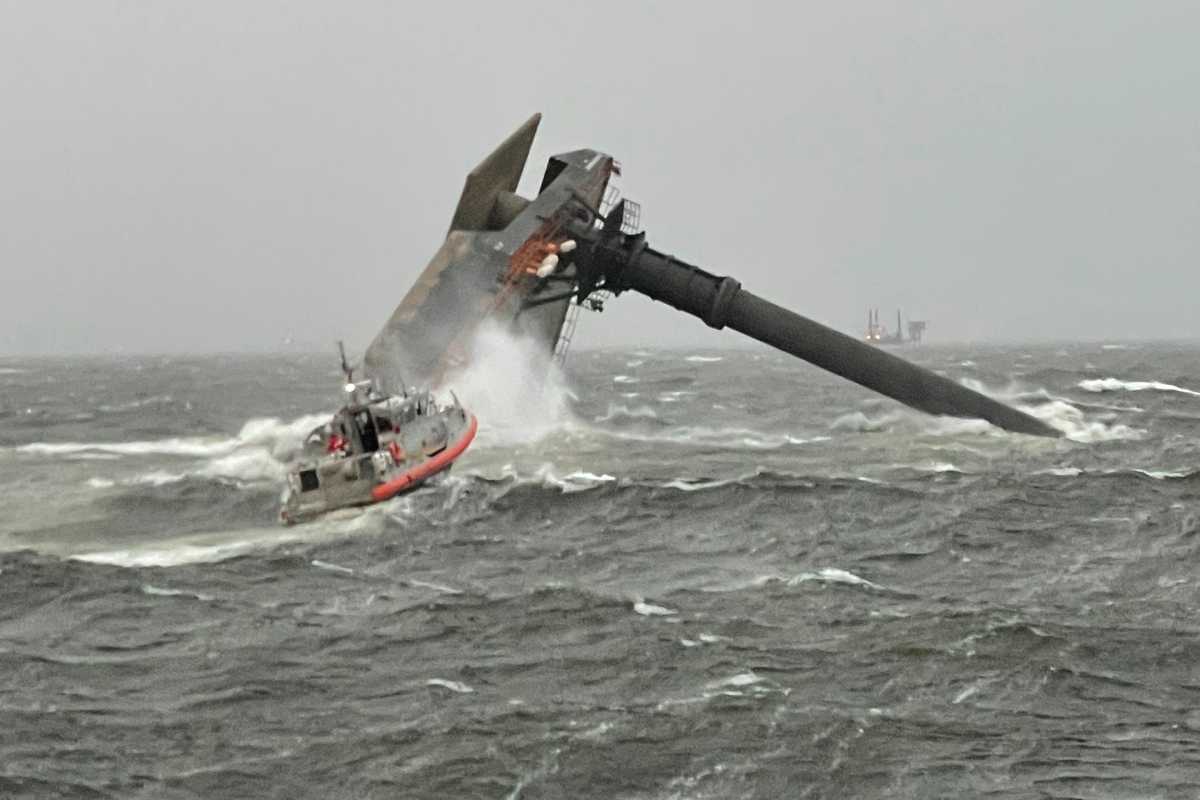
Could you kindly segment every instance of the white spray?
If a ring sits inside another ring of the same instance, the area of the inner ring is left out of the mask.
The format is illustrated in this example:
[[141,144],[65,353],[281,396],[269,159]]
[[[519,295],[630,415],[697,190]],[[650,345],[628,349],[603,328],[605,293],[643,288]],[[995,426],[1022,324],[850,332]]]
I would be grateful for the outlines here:
[[530,339],[516,335],[490,321],[481,326],[472,343],[470,357],[466,367],[447,376],[442,383],[444,389],[452,390],[480,422],[482,443],[508,445],[534,442],[574,422],[569,402],[572,397],[562,373],[545,347]]

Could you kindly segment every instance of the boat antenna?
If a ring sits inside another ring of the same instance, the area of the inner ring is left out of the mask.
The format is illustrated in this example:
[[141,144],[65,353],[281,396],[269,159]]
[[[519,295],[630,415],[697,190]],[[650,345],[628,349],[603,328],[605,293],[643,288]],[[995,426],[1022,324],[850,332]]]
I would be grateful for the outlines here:
[[340,357],[340,364],[348,385],[353,383],[353,369],[349,364],[347,360],[343,341],[339,340],[337,343]]

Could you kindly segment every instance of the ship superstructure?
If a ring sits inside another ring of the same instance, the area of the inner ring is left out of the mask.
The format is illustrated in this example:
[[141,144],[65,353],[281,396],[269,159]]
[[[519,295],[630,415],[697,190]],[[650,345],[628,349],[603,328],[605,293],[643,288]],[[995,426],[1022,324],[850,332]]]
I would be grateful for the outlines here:
[[896,313],[896,326],[894,330],[890,331],[880,323],[879,308],[868,309],[868,322],[863,341],[878,345],[899,345],[907,343],[920,344],[927,326],[927,322],[923,320],[909,320],[907,327],[908,335],[906,339],[903,333],[903,327],[900,309]]
[[572,329],[571,307],[601,310],[609,297],[632,290],[698,318],[713,329],[730,328],[917,409],[933,414],[983,418],[1004,429],[1054,437],[1058,432],[1036,418],[751,293],[732,277],[715,275],[650,246],[635,203],[615,197],[610,180],[622,171],[613,156],[587,148],[550,157],[535,198],[515,194],[541,115],[534,115],[469,174],[445,241],[366,352],[365,364],[369,375],[389,391],[404,379],[435,386],[450,369],[463,365],[471,357],[470,344],[482,323],[492,321],[536,342],[548,353],[562,352]]

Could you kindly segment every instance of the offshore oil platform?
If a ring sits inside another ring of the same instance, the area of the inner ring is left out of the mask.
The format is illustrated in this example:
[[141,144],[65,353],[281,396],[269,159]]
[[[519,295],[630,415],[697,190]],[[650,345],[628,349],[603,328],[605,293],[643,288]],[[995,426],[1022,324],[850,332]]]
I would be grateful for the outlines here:
[[364,357],[365,370],[378,387],[392,391],[405,384],[438,385],[447,374],[466,363],[474,336],[484,321],[498,322],[561,358],[567,351],[579,309],[602,310],[608,298],[632,290],[698,318],[713,329],[730,328],[929,414],[985,419],[1000,428],[1033,435],[1057,436],[1059,432],[1033,417],[864,342],[785,309],[742,288],[735,278],[715,275],[650,246],[640,224],[640,206],[620,197],[612,179],[621,174],[620,164],[610,155],[587,148],[550,157],[535,197],[526,199],[516,192],[541,117],[536,113],[495,149],[468,176],[444,242],[370,346]]
[[902,332],[901,313],[899,308],[896,313],[896,329],[891,333],[879,322],[879,308],[868,310],[868,322],[864,340],[877,345],[884,345],[921,344],[928,322],[921,320],[909,320],[908,325],[908,336],[906,340]]

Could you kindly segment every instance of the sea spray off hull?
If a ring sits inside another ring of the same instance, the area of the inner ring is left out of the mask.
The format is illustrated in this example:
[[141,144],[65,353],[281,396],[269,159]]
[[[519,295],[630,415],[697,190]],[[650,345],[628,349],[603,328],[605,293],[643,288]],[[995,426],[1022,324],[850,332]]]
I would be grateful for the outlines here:
[[911,363],[756,296],[732,278],[714,275],[648,246],[637,205],[617,198],[611,179],[621,171],[613,157],[588,148],[551,157],[535,199],[515,194],[541,115],[534,115],[470,173],[443,244],[365,353],[364,365],[377,386],[392,392],[407,380],[433,386],[470,360],[470,346],[480,325],[491,321],[536,341],[546,353],[565,354],[573,329],[574,315],[581,307],[600,311],[608,297],[631,289],[700,319],[712,328],[730,328],[929,414],[980,418],[1009,431],[1055,437],[1059,432],[1040,420]]

